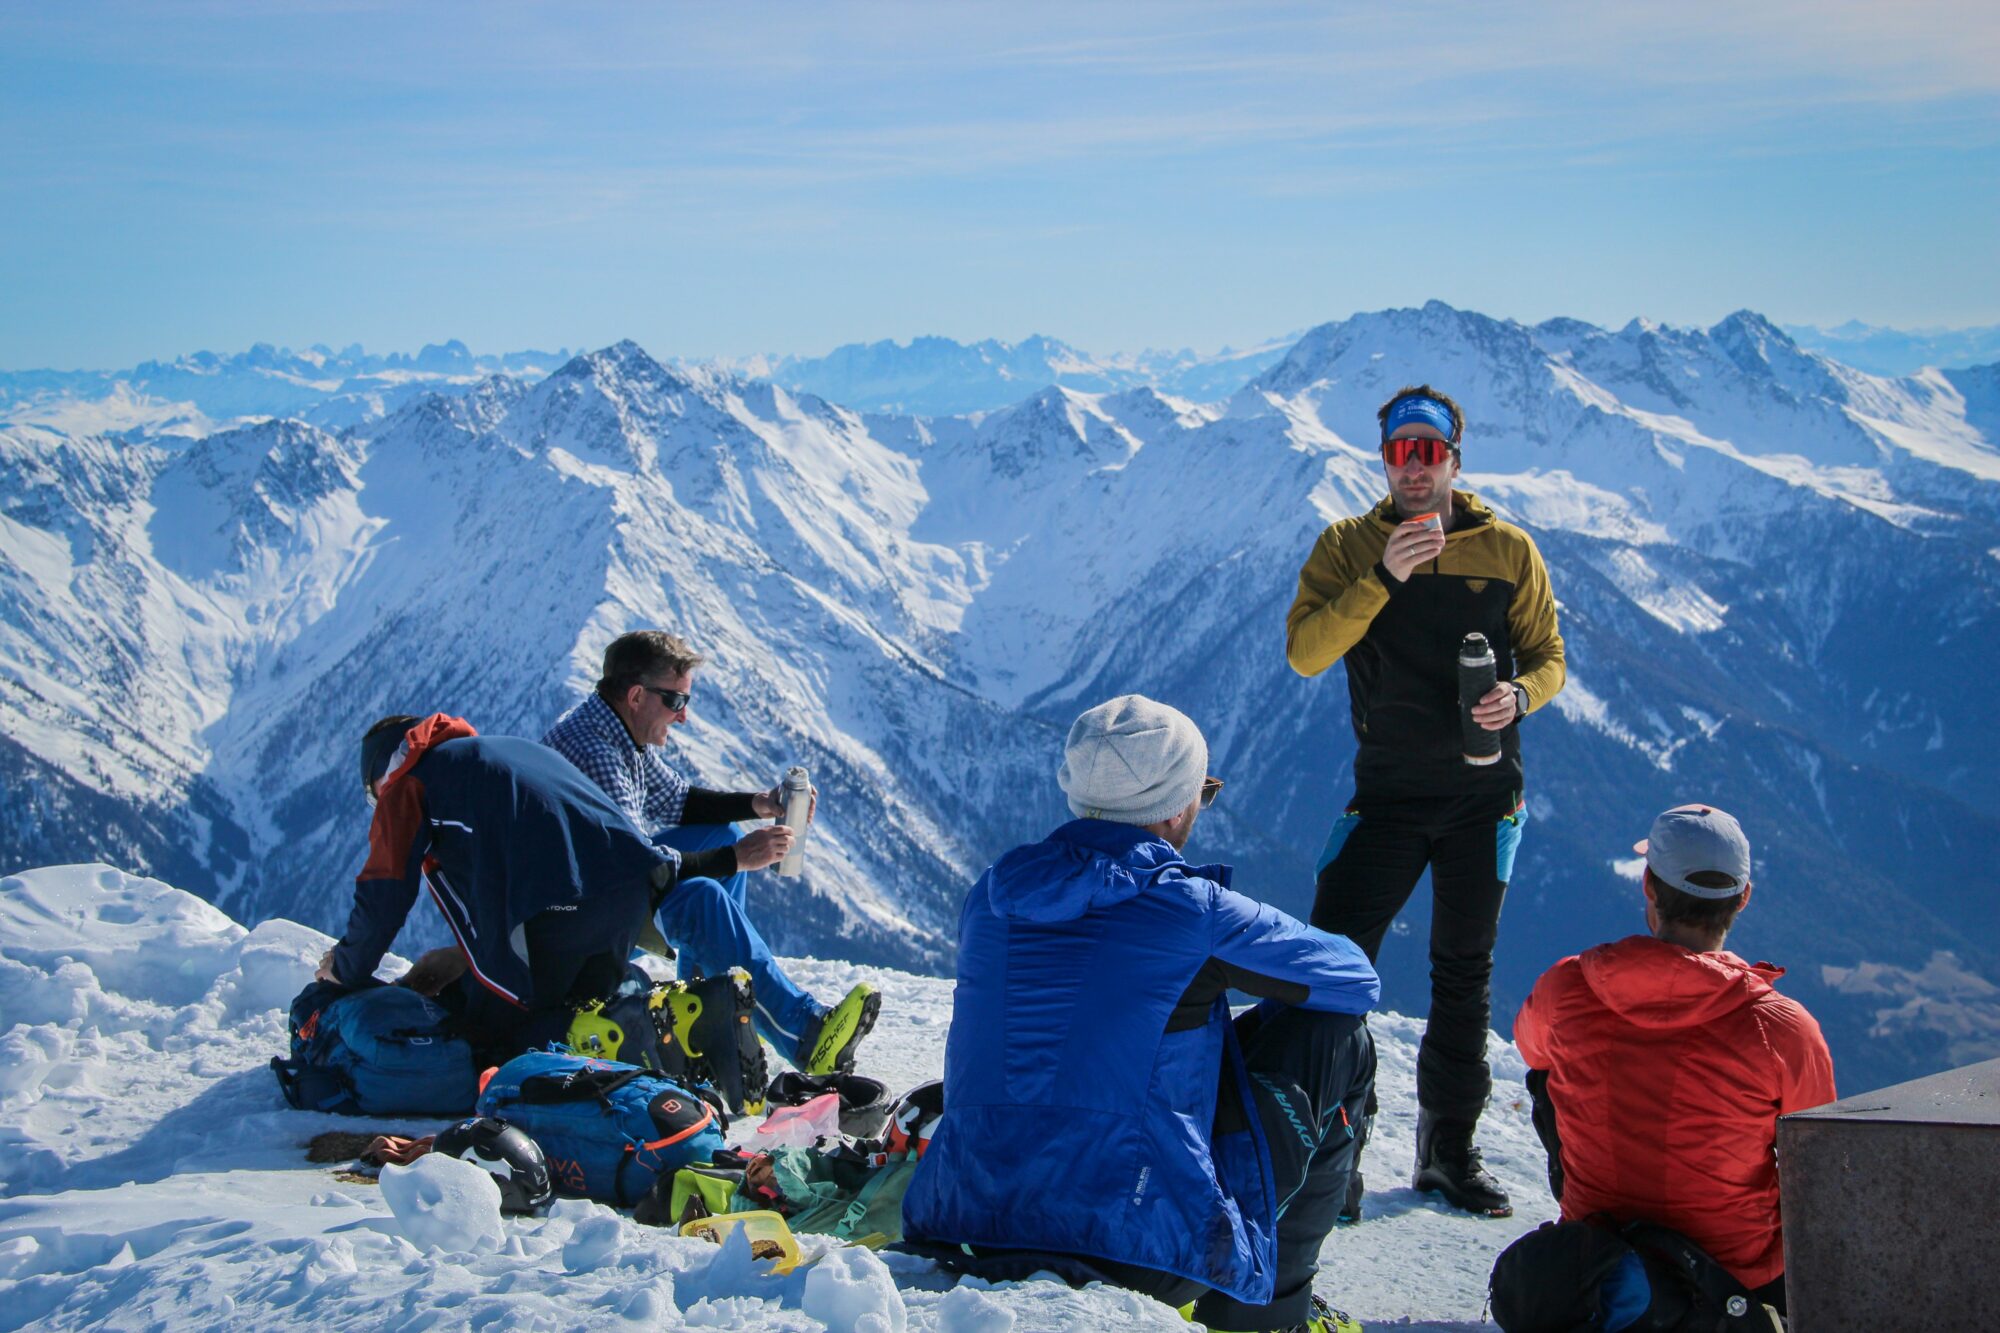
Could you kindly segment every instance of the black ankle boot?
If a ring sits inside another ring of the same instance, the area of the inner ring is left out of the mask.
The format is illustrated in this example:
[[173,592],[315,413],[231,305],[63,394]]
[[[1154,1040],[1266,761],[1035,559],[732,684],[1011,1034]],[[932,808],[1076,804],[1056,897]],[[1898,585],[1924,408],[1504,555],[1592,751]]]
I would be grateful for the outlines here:
[[1480,1149],[1473,1142],[1475,1123],[1435,1120],[1429,1112],[1419,1110],[1416,1167],[1411,1184],[1418,1190],[1439,1193],[1454,1207],[1476,1215],[1506,1218],[1512,1214],[1511,1200],[1495,1178],[1485,1170]]

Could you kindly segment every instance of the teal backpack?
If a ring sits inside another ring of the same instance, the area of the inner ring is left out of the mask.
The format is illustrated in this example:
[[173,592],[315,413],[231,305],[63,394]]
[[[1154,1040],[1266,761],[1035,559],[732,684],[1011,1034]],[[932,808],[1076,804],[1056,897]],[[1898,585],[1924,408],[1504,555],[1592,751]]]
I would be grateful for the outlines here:
[[545,1155],[556,1191],[627,1208],[645,1198],[657,1178],[691,1162],[706,1161],[724,1147],[723,1123],[714,1106],[678,1083],[646,1068],[545,1050],[518,1056],[491,1073],[478,1099],[477,1114],[501,1118],[528,1133]]
[[329,982],[315,981],[294,1000],[290,1014],[291,1056],[270,1062],[288,1104],[300,1109],[352,1115],[415,1115],[464,1116],[477,1096],[477,1076],[469,1043],[456,1035],[447,1012],[433,1000],[405,987],[377,984],[350,991]]

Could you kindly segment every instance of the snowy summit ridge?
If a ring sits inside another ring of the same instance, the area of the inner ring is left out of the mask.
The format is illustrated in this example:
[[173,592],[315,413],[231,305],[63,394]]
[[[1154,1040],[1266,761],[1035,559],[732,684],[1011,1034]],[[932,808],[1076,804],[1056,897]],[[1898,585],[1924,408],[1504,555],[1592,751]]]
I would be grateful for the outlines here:
[[[1057,1282],[958,1285],[927,1262],[799,1237],[815,1268],[780,1279],[738,1256],[583,1199],[557,1200],[546,1216],[473,1219],[448,1206],[418,1213],[387,1171],[379,1185],[306,1160],[305,1143],[327,1130],[430,1134],[443,1127],[433,1120],[342,1117],[288,1109],[267,1064],[288,1048],[286,1010],[330,939],[282,918],[246,929],[194,895],[101,865],[46,867],[0,881],[0,1121],[0,1327],[265,1327],[306,1321],[321,1329],[664,1327],[984,1333],[1012,1329],[1189,1329],[1171,1307],[1109,1287],[1073,1291]],[[1417,1319],[1416,1329],[1480,1331],[1486,1273],[1498,1248],[1552,1212],[1515,1052],[1495,1041],[1496,1088],[1486,1119],[1487,1161],[1515,1194],[1521,1216],[1503,1223],[1456,1213],[1410,1189],[1378,1186],[1365,1203],[1365,1225],[1338,1230],[1324,1250],[1320,1290],[1367,1320]],[[809,959],[786,959],[787,970],[822,993],[865,980],[892,998],[864,1050],[862,1068],[898,1092],[939,1075],[952,991],[947,980]],[[1386,1013],[1373,1022],[1385,1084],[1371,1151],[1386,1163],[1413,1152],[1417,1023]],[[756,1146],[755,1118],[736,1119],[728,1141]]]

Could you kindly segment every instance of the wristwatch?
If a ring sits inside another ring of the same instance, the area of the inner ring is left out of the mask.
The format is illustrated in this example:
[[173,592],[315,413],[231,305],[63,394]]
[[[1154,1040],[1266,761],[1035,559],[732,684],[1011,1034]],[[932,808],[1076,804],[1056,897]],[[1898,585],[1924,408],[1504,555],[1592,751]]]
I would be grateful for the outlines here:
[[1524,687],[1517,682],[1511,682],[1514,693],[1517,709],[1517,721],[1528,713],[1529,705],[1529,697]]

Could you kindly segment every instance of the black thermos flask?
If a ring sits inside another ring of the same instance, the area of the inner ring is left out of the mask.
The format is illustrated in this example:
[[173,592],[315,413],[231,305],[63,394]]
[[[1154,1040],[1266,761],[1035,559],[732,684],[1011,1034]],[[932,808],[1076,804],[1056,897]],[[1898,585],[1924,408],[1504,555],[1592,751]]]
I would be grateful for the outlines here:
[[1467,634],[1462,641],[1458,659],[1458,684],[1464,760],[1468,765],[1483,766],[1497,762],[1501,756],[1501,732],[1485,730],[1473,717],[1472,708],[1496,685],[1496,667],[1494,654],[1485,637],[1477,632]]

